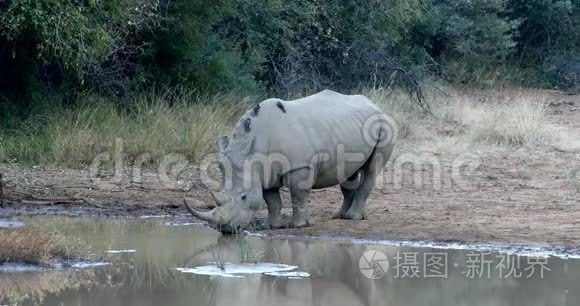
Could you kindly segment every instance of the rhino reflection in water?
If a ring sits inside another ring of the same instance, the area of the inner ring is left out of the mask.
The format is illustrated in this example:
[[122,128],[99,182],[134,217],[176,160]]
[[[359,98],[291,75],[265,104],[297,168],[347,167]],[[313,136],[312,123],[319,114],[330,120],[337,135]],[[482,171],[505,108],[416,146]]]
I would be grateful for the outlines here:
[[[363,244],[358,244],[302,239],[266,239],[225,235],[219,236],[216,243],[194,253],[184,265],[190,267],[200,263],[205,263],[213,261],[218,257],[224,262],[243,263],[243,255],[239,245],[245,244],[261,253],[260,263],[281,263],[298,266],[296,270],[308,272],[311,276],[298,281],[283,277],[278,278],[262,274],[255,277],[245,277],[243,285],[238,282],[219,282],[214,288],[215,305],[272,305],[274,301],[278,301],[280,305],[284,305],[280,297],[291,298],[289,305],[374,305],[381,304],[379,299],[385,287],[384,283],[368,280],[360,272],[358,263],[361,255],[370,248]],[[396,256],[385,251],[391,257]],[[237,292],[233,296],[230,292]]]
[[219,164],[224,178],[224,191],[212,194],[218,206],[210,212],[201,212],[194,210],[185,202],[185,206],[194,216],[217,226],[224,232],[236,232],[249,223],[263,202],[267,203],[269,215],[266,226],[273,228],[284,227],[280,215],[281,208],[280,187],[287,187],[290,191],[293,213],[291,227],[303,227],[312,223],[306,205],[310,190],[340,185],[344,198],[342,206],[335,215],[336,218],[359,220],[366,218],[365,203],[375,183],[377,174],[384,166],[393,151],[397,133],[395,124],[368,98],[358,95],[344,95],[327,90],[317,94],[292,101],[269,99],[260,103],[243,115],[230,135],[218,139]]

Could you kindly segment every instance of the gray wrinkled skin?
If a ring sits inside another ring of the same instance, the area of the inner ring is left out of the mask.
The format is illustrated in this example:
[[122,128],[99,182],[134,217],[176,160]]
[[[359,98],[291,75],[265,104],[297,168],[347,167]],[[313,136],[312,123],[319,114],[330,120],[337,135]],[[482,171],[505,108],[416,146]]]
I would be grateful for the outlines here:
[[220,167],[224,175],[224,190],[213,195],[218,206],[210,212],[198,212],[187,206],[189,211],[196,217],[218,226],[224,232],[236,232],[249,224],[257,210],[265,203],[268,207],[269,215],[266,226],[272,228],[283,228],[280,215],[282,205],[279,192],[281,187],[287,187],[290,191],[293,213],[291,227],[302,227],[312,224],[306,204],[310,190],[340,185],[344,198],[342,206],[335,214],[335,218],[358,220],[366,218],[365,203],[375,183],[378,172],[382,169],[392,153],[396,138],[396,128],[390,120],[376,120],[387,116],[366,97],[358,95],[344,95],[328,90],[314,95],[291,101],[276,99],[265,100],[242,116],[230,135],[217,139]]

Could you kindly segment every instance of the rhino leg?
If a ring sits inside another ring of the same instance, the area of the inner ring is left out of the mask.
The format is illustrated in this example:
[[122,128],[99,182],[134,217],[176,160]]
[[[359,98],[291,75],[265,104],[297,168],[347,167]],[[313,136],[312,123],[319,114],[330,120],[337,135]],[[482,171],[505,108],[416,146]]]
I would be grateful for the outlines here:
[[366,219],[365,205],[368,198],[375,184],[376,180],[376,173],[370,173],[366,174],[366,172],[371,172],[366,170],[364,178],[360,187],[353,192],[354,194],[351,206],[350,207],[343,217],[345,219],[355,220],[359,220]]
[[263,190],[263,197],[266,202],[268,206],[268,212],[269,212],[267,224],[270,228],[275,229],[283,227],[281,216],[281,203],[282,205],[279,189],[274,189],[270,190]]
[[364,176],[364,171],[360,168],[353,176],[346,181],[340,184],[341,191],[343,195],[343,200],[341,208],[334,214],[332,218],[335,219],[344,218],[344,217],[352,205],[354,198],[356,194],[356,190],[360,187]]
[[291,190],[291,199],[293,211],[292,223],[292,227],[302,227],[307,226],[312,224],[310,219],[310,215],[306,204],[308,201],[309,190],[296,188]]
[[359,220],[366,219],[365,204],[371,192],[375,185],[377,176],[384,166],[392,151],[392,146],[387,146],[389,147],[377,148],[372,156],[362,168],[363,173],[362,177],[362,181],[359,187],[355,191],[351,206],[343,217],[344,219]]
[[344,218],[346,214],[349,210],[352,204],[356,191],[349,188],[347,188],[341,185],[341,191],[343,195],[343,200],[341,208],[333,215],[332,219],[337,219]]
[[287,175],[286,180],[290,189],[291,199],[293,211],[292,223],[292,227],[304,227],[312,224],[307,206],[308,198],[309,193],[312,187],[312,178],[310,169],[306,168],[292,171]]

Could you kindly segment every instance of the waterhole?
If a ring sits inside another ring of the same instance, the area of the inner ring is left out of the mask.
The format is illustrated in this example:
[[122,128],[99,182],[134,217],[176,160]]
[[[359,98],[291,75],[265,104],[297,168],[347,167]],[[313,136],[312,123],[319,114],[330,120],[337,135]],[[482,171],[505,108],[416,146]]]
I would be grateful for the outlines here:
[[550,256],[522,256],[485,250],[463,250],[385,245],[371,242],[359,243],[346,240],[264,237],[247,235],[226,236],[195,223],[184,223],[162,218],[152,218],[136,220],[69,218],[63,217],[32,217],[18,219],[22,224],[38,226],[81,240],[105,258],[107,265],[40,270],[15,268],[0,270],[0,305],[27,304],[62,305],[357,305],[580,305],[580,260]]

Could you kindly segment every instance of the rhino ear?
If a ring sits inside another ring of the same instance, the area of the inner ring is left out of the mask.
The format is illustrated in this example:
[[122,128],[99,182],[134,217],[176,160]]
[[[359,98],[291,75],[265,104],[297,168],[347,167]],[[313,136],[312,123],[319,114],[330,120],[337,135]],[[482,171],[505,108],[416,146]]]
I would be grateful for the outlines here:
[[218,150],[219,153],[224,153],[227,146],[228,146],[229,142],[228,138],[227,136],[223,136],[219,138],[218,138],[216,142],[216,143]]

